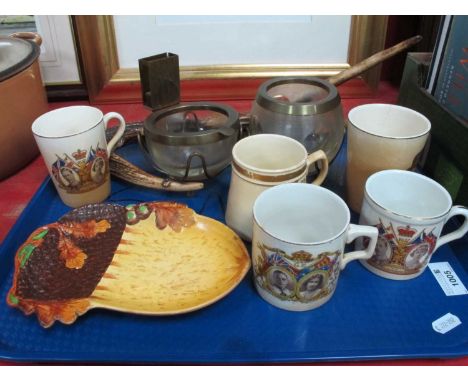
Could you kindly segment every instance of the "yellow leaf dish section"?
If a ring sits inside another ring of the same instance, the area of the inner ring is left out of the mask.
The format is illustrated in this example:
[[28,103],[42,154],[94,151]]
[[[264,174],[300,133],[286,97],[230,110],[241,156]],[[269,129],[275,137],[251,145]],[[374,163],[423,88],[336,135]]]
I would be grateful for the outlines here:
[[215,302],[231,291],[244,277],[250,266],[250,258],[244,245],[236,234],[220,222],[200,215],[195,215],[195,224],[175,232],[169,225],[162,229],[156,228],[154,211],[150,216],[134,225],[127,225],[112,262],[90,299],[93,307],[100,307],[127,312],[145,314],[164,315],[182,313],[195,310]]

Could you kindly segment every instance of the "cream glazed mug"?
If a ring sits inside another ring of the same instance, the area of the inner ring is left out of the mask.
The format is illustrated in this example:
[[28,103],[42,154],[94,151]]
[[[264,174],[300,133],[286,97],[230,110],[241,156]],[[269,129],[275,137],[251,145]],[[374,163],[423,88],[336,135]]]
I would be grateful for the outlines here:
[[264,191],[274,186],[285,183],[306,182],[306,178],[315,163],[320,163],[320,171],[312,184],[321,185],[327,176],[328,170],[328,161],[325,152],[321,150],[308,154],[304,146],[293,138],[275,134],[259,134],[244,138],[235,144],[232,151],[232,173],[228,196],[226,215],[226,222],[243,240],[252,241],[253,223],[252,207],[257,197]]
[[[359,223],[375,226],[379,231],[378,242],[373,256],[369,259],[361,261],[365,268],[382,277],[395,280],[405,280],[414,278],[423,273],[433,254],[440,246],[463,236],[468,232],[468,209],[462,206],[452,206],[452,200],[450,194],[437,182],[423,175],[409,171],[397,170],[384,170],[371,175],[368,179],[365,186],[365,194]],[[452,232],[441,236],[442,229],[447,221],[452,217],[458,215],[464,217],[464,222],[459,228]],[[358,250],[364,244],[358,241],[356,247]]]
[[[252,246],[252,261],[255,287],[262,298],[278,308],[294,311],[304,311],[316,308],[326,303],[334,294],[340,273],[350,261],[369,258],[374,253],[378,232],[375,227],[350,224],[350,211],[346,204],[339,196],[324,188],[309,184],[293,183],[275,186],[263,192],[256,200],[253,208],[254,224]],[[366,249],[345,253],[345,244],[363,236],[369,239]]]

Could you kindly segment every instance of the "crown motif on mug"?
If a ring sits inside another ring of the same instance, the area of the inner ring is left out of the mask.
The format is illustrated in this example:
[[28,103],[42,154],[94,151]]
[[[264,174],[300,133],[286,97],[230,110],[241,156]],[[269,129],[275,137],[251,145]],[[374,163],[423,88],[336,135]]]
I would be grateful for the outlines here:
[[314,256],[307,252],[302,250],[300,251],[294,252],[291,256],[293,260],[298,261],[306,262],[311,261],[314,259]]
[[400,238],[407,238],[409,239],[415,235],[417,231],[409,226],[408,224],[406,227],[399,227],[397,228],[398,234]]
[[78,149],[77,151],[72,154],[73,158],[76,160],[82,160],[86,158],[87,151],[85,150]]

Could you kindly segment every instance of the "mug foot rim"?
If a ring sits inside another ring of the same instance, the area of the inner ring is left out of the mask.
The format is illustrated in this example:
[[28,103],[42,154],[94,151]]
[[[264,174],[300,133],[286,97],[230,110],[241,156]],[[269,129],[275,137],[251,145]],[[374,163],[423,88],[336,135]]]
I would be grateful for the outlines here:
[[409,275],[402,275],[392,274],[378,269],[368,264],[366,260],[359,260],[359,261],[363,267],[367,269],[369,271],[380,277],[392,280],[401,281],[410,280],[415,278],[419,276],[424,272],[425,268],[420,271],[417,273]]
[[285,301],[278,301],[278,298],[276,298],[259,286],[254,282],[256,290],[263,299],[268,303],[280,309],[289,311],[300,312],[313,310],[323,305],[330,300],[334,293],[334,291],[327,296],[320,300],[309,303],[311,304],[297,302]]

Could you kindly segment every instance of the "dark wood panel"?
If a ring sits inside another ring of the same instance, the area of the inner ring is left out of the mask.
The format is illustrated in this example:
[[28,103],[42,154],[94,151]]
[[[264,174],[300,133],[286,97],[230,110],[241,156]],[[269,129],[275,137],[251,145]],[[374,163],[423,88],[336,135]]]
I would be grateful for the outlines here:
[[71,101],[76,100],[88,100],[88,93],[85,85],[81,84],[75,85],[47,85],[46,87],[47,97],[49,102]]
[[[388,27],[385,45],[386,48],[415,35],[421,35],[424,39],[419,43],[410,49],[411,52],[432,52],[436,41],[438,27],[442,16],[426,15],[422,16],[414,15],[393,15],[388,17]],[[382,70],[382,80],[390,81],[394,86],[399,86],[402,78],[407,53],[395,56],[383,63]]]

